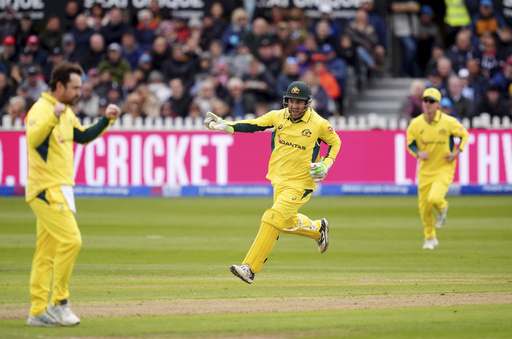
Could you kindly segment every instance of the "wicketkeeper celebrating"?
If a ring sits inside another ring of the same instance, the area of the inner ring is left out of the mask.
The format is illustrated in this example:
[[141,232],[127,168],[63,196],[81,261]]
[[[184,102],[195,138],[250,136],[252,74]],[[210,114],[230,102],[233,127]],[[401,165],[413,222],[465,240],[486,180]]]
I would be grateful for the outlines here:
[[[107,107],[105,115],[99,119],[97,123],[87,128],[82,126],[69,106],[75,104],[81,94],[82,78],[83,72],[80,66],[63,61],[53,70],[50,82],[50,91],[42,95],[29,111],[26,118],[26,130],[28,154],[28,180],[26,188],[26,199],[37,218],[37,232],[36,249],[33,260],[30,281],[31,308],[27,324],[31,326],[75,326],[81,321],[70,309],[68,301],[69,294],[68,285],[76,259],[82,243],[81,235],[74,216],[75,206],[73,191],[74,162],[73,142],[85,144],[100,136],[121,113],[120,108],[112,104]],[[49,305],[48,300],[52,281],[52,295]]]
[[[311,89],[305,82],[295,81],[290,84],[283,98],[284,109],[271,111],[263,116],[253,120],[244,120],[233,123],[228,123],[209,111],[204,123],[208,129],[223,131],[230,133],[239,132],[251,133],[273,128],[271,143],[272,150],[267,177],[274,187],[274,205],[263,214],[259,231],[253,244],[241,265],[231,265],[231,272],[247,283],[253,283],[255,273],[259,272],[271,251],[280,233],[295,234],[313,239],[317,242],[319,253],[325,252],[329,244],[329,224],[326,218],[314,221],[305,215],[298,213],[299,208],[308,201],[318,182],[325,178],[339,151],[341,143],[340,139],[327,120],[318,115],[311,107],[312,100]],[[320,160],[320,146],[321,140],[328,145],[329,149],[324,159]]]

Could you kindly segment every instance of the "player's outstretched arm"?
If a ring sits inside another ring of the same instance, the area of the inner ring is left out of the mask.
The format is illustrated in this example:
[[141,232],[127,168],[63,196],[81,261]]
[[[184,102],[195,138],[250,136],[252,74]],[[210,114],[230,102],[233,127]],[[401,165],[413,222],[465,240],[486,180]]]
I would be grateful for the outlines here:
[[207,112],[207,116],[204,122],[205,127],[211,130],[223,131],[228,133],[230,134],[234,134],[234,130],[232,126],[228,125],[226,121],[216,115],[212,112]]

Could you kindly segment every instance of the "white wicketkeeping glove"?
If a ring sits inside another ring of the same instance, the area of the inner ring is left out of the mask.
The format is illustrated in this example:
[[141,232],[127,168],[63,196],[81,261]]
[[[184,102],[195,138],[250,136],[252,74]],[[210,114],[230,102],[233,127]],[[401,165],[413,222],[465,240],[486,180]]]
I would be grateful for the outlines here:
[[332,164],[332,159],[329,165],[329,163],[327,165],[325,161],[323,161],[323,157],[320,162],[312,163],[310,165],[311,169],[309,172],[310,176],[313,178],[315,183],[317,183],[323,181],[327,175],[330,167]]
[[224,131],[230,134],[234,134],[234,130],[233,127],[227,124],[226,121],[211,112],[207,112],[207,116],[204,122],[205,127],[209,129],[209,130],[213,130]]

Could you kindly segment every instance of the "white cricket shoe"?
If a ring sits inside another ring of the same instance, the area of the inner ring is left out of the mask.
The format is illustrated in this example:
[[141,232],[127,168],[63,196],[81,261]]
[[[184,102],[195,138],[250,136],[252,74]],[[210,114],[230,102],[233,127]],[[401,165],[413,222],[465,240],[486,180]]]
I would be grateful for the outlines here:
[[318,246],[318,250],[320,253],[324,253],[327,249],[329,244],[329,237],[328,239],[329,233],[329,224],[327,220],[328,219],[323,218],[322,220],[321,218],[321,227],[319,231],[321,233],[321,237],[317,240],[316,239]]
[[436,246],[440,243],[439,242],[436,237],[429,239],[425,239],[423,246],[423,249],[434,250],[435,246]]
[[56,320],[56,322],[63,326],[74,326],[79,324],[80,320],[72,311],[67,300],[59,301],[58,304],[54,306],[50,304],[47,307],[47,313]]
[[52,317],[46,312],[43,313],[37,316],[29,316],[27,321],[27,325],[32,326],[40,326],[44,327],[59,326],[60,324]]
[[249,284],[253,282],[255,275],[251,270],[249,265],[247,264],[243,264],[245,265],[232,265],[230,269],[231,272],[236,276],[245,282]]
[[446,222],[447,216],[448,206],[446,206],[444,210],[440,212],[437,212],[436,210],[436,218],[435,227],[439,229],[443,227]]

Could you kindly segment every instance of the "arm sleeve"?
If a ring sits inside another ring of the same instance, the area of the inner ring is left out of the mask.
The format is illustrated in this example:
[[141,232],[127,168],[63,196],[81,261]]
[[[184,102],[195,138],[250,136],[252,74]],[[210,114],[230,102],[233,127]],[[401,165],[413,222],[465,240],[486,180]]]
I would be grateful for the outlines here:
[[235,132],[249,133],[253,133],[259,131],[263,131],[269,128],[274,127],[273,119],[274,115],[274,110],[260,117],[255,119],[247,120],[243,120],[231,123],[230,124],[233,128]]
[[419,149],[418,149],[416,141],[414,136],[413,129],[412,131],[413,128],[410,124],[406,132],[406,137],[407,149],[410,154],[417,158]]
[[461,139],[459,145],[459,151],[463,151],[468,140],[469,134],[469,133],[465,127],[458,121],[454,119],[454,123],[451,132],[450,130],[452,136],[458,137]]
[[320,131],[320,139],[329,146],[328,151],[323,161],[323,165],[327,167],[331,167],[336,159],[341,147],[341,140],[336,132],[331,126],[327,120],[324,120]]
[[[52,130],[58,122],[60,120],[53,114],[38,114],[35,112],[30,112],[26,118],[26,125],[27,141],[32,148],[38,148],[48,137],[51,133]],[[39,108],[35,107],[33,108],[36,110]]]
[[107,129],[109,125],[116,120],[110,120],[103,115],[96,123],[86,128],[82,126],[76,117],[75,118],[74,129],[74,133],[73,140],[78,143],[82,144],[86,144],[92,141],[103,134]]

